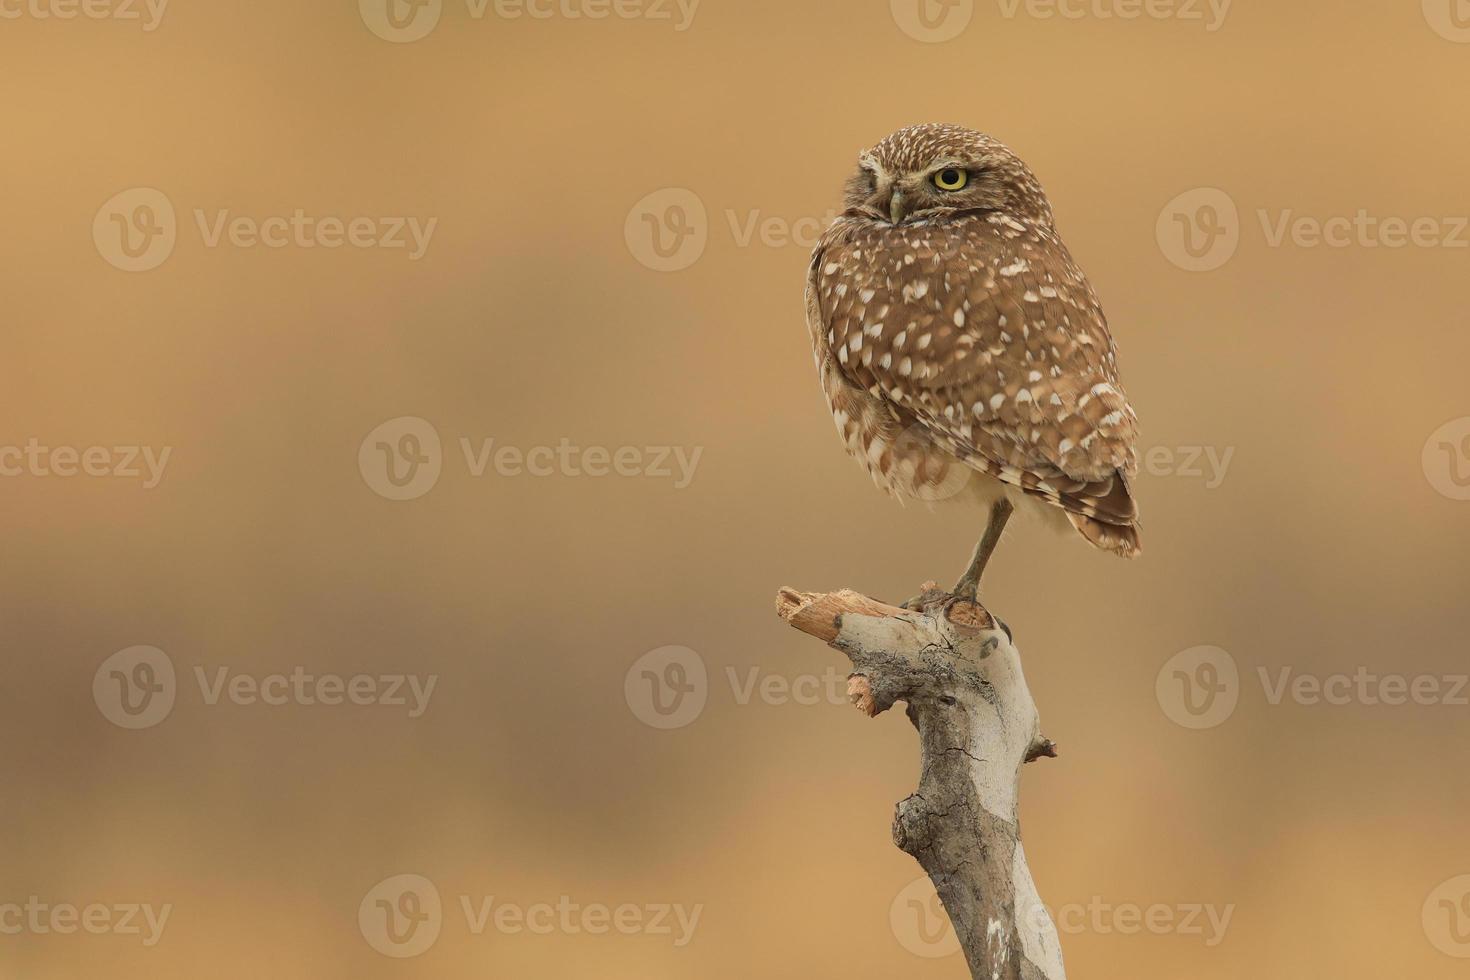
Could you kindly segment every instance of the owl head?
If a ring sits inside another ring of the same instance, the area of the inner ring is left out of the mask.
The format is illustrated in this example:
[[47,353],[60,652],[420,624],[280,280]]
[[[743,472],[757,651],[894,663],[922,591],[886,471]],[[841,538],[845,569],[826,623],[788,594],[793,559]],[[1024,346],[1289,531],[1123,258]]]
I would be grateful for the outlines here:
[[859,155],[859,168],[849,181],[845,198],[845,214],[895,225],[925,220],[937,220],[973,214],[1001,214],[1050,228],[1054,218],[1043,189],[1028,167],[1006,145],[983,133],[955,125],[927,124],[900,129]]

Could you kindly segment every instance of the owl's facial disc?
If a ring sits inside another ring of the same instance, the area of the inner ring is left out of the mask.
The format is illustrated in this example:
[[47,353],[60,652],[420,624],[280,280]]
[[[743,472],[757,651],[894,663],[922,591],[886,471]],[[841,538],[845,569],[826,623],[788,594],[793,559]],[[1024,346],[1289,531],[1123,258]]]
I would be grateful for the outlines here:
[[846,216],[894,226],[929,220],[959,220],[980,215],[1000,214],[1052,228],[1053,214],[1039,183],[1023,162],[1007,147],[983,133],[952,125],[919,125],[897,131],[859,155],[859,166],[848,182],[844,203]]
[[964,163],[943,161],[924,169],[900,174],[879,183],[878,207],[891,224],[898,225],[908,220],[920,220],[985,208],[986,202],[974,180],[977,171]]
[[983,160],[949,156],[934,159],[917,168],[892,169],[870,156],[863,156],[857,172],[849,182],[846,207],[849,214],[897,226],[906,222],[1000,208],[1004,202]]
[[898,225],[913,213],[917,200],[914,193],[916,183],[910,174],[890,172],[871,158],[864,158],[858,171],[849,181],[845,203],[847,214]]

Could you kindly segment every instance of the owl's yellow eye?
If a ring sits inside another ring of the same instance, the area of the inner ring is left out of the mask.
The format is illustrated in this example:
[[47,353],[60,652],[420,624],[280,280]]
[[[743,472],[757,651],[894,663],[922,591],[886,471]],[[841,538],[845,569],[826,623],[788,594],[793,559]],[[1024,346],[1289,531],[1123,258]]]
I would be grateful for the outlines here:
[[952,192],[962,190],[969,183],[969,174],[964,170],[957,168],[947,168],[935,174],[932,179],[936,187],[943,191]]

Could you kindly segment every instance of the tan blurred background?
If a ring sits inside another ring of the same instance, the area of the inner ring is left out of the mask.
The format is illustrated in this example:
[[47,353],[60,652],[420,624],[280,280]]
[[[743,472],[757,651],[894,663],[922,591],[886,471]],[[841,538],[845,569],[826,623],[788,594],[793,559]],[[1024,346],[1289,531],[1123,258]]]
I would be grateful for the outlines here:
[[[1378,2],[1154,6],[1128,20],[1129,0],[1075,2],[1071,18],[995,0],[920,10],[906,0],[703,0],[690,17],[670,0],[558,0],[519,17],[520,5],[300,3],[88,3],[92,18],[57,0],[2,0],[5,154],[0,495],[7,516],[0,600],[7,677],[0,699],[0,979],[582,977],[605,980],[772,977],[959,977],[912,861],[889,842],[891,806],[917,785],[915,736],[897,711],[870,723],[829,695],[842,663],[772,615],[776,587],[855,588],[895,600],[959,572],[981,524],[978,512],[891,504],[841,451],[813,374],[801,300],[808,245],[863,145],[913,121],[959,121],[1000,135],[1035,167],[1108,310],[1153,461],[1141,481],[1147,554],[1129,565],[1024,525],[1008,538],[986,585],[989,602],[1013,626],[1058,759],[1028,768],[1023,785],[1024,840],[1044,899],[1059,912],[1072,977],[1463,977],[1470,954],[1470,707],[1465,698],[1470,451],[1465,160],[1470,14],[1462,0]],[[295,215],[371,219],[357,237],[380,242],[397,217],[436,223],[424,250],[320,245],[331,223],[272,248],[212,234],[218,222]],[[319,678],[410,676],[435,685],[417,718],[378,680],[369,704],[251,703],[244,686],[296,671]],[[1335,248],[1277,227],[1363,212],[1422,224],[1420,242],[1389,248],[1366,232]],[[1275,685],[1363,674],[1438,686],[1426,703],[1386,704],[1371,680],[1331,705]],[[470,466],[491,438],[553,475]],[[169,913],[161,930],[124,914],[130,903]],[[589,476],[624,447],[623,475]]]

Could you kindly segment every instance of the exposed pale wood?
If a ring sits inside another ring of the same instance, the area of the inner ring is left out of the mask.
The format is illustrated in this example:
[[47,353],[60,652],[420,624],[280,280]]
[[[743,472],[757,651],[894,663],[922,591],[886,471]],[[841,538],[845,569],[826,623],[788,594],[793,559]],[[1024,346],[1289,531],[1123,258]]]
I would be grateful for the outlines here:
[[777,613],[795,628],[830,643],[838,636],[841,616],[846,613],[858,613],[877,617],[903,615],[904,610],[850,590],[823,594],[807,593],[783,587],[777,595]]

